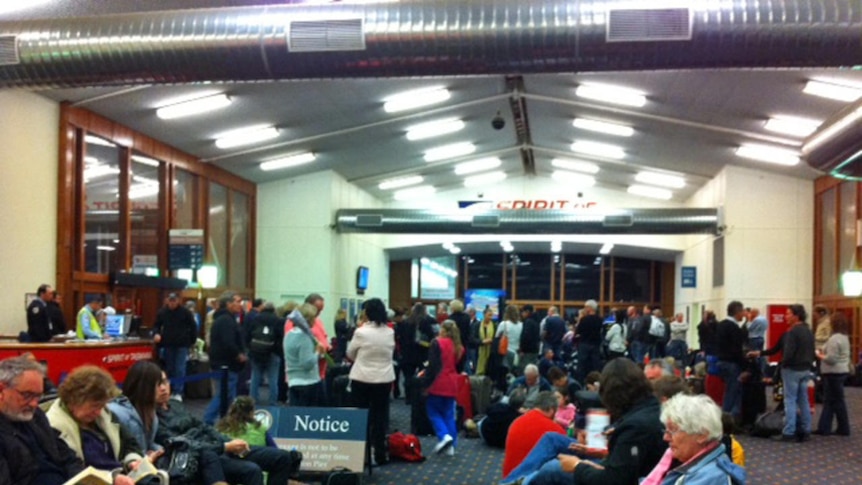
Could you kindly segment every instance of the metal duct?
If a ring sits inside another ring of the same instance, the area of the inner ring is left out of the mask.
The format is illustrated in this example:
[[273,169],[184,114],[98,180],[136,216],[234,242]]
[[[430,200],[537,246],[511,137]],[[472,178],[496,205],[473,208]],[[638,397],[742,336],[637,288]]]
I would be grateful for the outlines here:
[[[611,214],[541,210],[492,210],[480,212],[460,210],[451,211],[408,209],[342,209],[337,211],[335,227],[341,233],[453,234],[688,234],[699,233],[718,234],[720,226],[719,209],[698,208],[694,209],[637,209],[618,211]],[[364,221],[374,221],[370,225]]]
[[859,64],[862,11],[857,0],[692,0],[687,8],[631,8],[633,2],[618,0],[422,0],[372,4],[290,5],[139,13],[94,17],[5,22],[0,27],[4,46],[16,49],[0,57],[0,87],[43,86],[83,86],[211,81],[247,81],[285,79],[466,75],[479,74],[738,67],[820,67]]

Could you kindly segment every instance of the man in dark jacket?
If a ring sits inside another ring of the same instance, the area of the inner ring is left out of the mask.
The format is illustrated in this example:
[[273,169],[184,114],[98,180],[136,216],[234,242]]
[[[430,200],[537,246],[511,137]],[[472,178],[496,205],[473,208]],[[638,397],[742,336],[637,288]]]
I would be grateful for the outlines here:
[[565,361],[561,348],[562,340],[566,332],[566,323],[559,315],[558,310],[556,306],[551,306],[548,311],[547,316],[542,322],[540,326],[540,333],[544,343],[545,349],[549,348],[553,349],[555,357]]
[[[268,472],[268,482],[274,484],[290,484],[289,478],[298,471],[301,458],[296,453],[274,447],[250,447],[245,440],[229,438],[191,414],[183,405],[166,397],[169,393],[156,395],[156,409],[159,422],[156,438],[157,443],[164,445],[172,438],[182,437],[189,443],[191,448],[199,453],[200,459],[211,464],[211,460],[217,459],[220,463],[224,478],[230,483],[241,483],[247,485],[264,485],[263,472]],[[222,478],[211,474],[209,478]]]
[[184,388],[189,349],[195,342],[197,338],[197,326],[193,315],[185,306],[181,305],[178,295],[170,292],[165,305],[157,314],[154,326],[153,341],[163,349],[167,376],[172,380],[172,387],[175,393],[173,397],[178,400],[182,400]]
[[44,412],[37,405],[43,391],[44,371],[39,364],[22,357],[0,360],[0,433],[4,437],[0,441],[0,483],[22,485],[60,485],[84,469],[83,463],[51,427]]
[[738,301],[731,301],[727,308],[728,317],[717,324],[715,338],[717,363],[719,375],[725,382],[725,392],[722,407],[723,412],[731,413],[735,418],[741,418],[741,407],[742,397],[739,377],[742,367],[745,363],[745,359],[743,347],[747,340],[747,333],[744,327],[745,311],[743,304]]
[[50,285],[42,284],[37,288],[37,298],[30,302],[27,308],[27,317],[28,331],[30,342],[46,342],[50,341],[54,333],[50,316],[47,306],[53,297],[53,289]]
[[269,402],[275,401],[278,383],[279,369],[282,365],[283,351],[284,327],[285,322],[275,314],[275,309],[272,302],[265,302],[256,318],[250,323],[246,322],[243,326],[245,333],[245,344],[249,351],[249,357],[251,365],[251,373],[250,396],[260,405],[269,405],[261,401],[259,388],[265,375],[269,388]]
[[[222,294],[218,301],[218,307],[214,314],[214,320],[210,337],[210,361],[212,369],[219,370],[226,366],[227,378],[227,392],[225,407],[236,397],[239,372],[243,369],[247,360],[241,331],[236,319],[242,310],[242,298],[238,294],[228,291]],[[204,413],[204,421],[209,424],[213,424],[222,411],[223,402],[222,401],[220,379],[216,379],[216,388],[220,391],[215,393]]]
[[533,364],[537,362],[539,355],[541,343],[541,335],[540,324],[534,319],[534,307],[528,304],[523,306],[521,310],[522,324],[522,332],[520,337],[519,354],[519,367],[522,368],[528,364]]
[[[449,307],[450,313],[448,319],[454,321],[459,330],[459,334],[463,347],[469,351],[468,343],[470,335],[470,316],[464,312],[464,303],[460,300],[451,300]],[[470,374],[474,373],[474,369],[466,366],[465,370]],[[467,363],[471,362],[468,355]]]
[[598,306],[597,302],[591,299],[586,301],[583,311],[583,315],[580,319],[578,323],[576,332],[579,337],[578,350],[578,373],[577,380],[581,383],[585,382],[586,375],[594,371],[602,371],[602,366],[600,352],[602,338],[603,320],[597,315]]

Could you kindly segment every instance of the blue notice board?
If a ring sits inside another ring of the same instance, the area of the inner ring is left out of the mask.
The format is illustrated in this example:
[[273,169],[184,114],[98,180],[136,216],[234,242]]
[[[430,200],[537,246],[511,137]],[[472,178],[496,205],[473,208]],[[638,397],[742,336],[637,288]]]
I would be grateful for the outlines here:
[[272,417],[270,432],[280,449],[295,449],[301,452],[303,456],[300,469],[304,471],[313,471],[326,472],[338,467],[343,467],[359,473],[364,469],[366,443],[368,410],[355,408],[272,407],[263,407],[257,409],[267,411]]
[[696,288],[697,284],[697,270],[696,266],[681,266],[681,288]]

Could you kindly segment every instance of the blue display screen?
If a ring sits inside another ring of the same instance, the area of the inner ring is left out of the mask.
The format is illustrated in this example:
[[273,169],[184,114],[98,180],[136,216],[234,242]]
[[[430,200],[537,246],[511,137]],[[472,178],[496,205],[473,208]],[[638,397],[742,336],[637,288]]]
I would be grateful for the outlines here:
[[368,288],[369,271],[368,267],[360,266],[357,271],[357,289],[364,290]]

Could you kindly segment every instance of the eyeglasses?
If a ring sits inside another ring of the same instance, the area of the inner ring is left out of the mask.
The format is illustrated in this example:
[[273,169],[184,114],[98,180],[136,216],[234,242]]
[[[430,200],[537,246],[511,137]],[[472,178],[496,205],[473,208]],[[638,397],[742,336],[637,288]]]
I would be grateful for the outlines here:
[[9,389],[13,390],[27,402],[30,402],[34,400],[41,400],[44,395],[43,393],[39,393],[23,391],[23,392],[11,387]]
[[676,436],[678,434],[684,432],[680,429],[674,430],[667,429],[667,427],[664,431],[664,435],[666,435],[672,437]]

